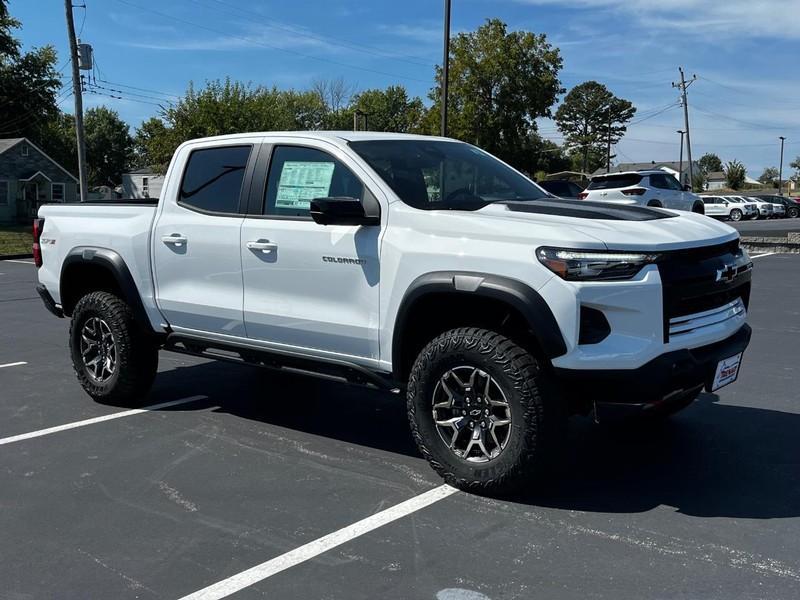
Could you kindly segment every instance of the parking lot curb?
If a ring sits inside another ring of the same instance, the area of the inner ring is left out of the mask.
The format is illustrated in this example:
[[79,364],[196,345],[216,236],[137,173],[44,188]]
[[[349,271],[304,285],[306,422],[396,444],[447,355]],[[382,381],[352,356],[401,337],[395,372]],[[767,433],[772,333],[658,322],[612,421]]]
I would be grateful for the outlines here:
[[796,232],[790,232],[787,237],[772,237],[746,236],[741,238],[741,244],[749,251],[767,251],[783,253],[796,253],[800,254],[800,233]]

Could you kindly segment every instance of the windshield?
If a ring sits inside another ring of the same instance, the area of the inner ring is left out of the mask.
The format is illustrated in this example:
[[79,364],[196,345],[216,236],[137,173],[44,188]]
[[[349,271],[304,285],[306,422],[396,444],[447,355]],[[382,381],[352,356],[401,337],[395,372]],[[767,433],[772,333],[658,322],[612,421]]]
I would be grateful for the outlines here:
[[515,200],[533,200],[548,197],[546,193],[532,182],[490,155],[475,147],[464,143],[432,140],[408,140],[351,141],[350,146],[367,162],[392,189],[405,204],[422,210],[477,210],[493,202]]

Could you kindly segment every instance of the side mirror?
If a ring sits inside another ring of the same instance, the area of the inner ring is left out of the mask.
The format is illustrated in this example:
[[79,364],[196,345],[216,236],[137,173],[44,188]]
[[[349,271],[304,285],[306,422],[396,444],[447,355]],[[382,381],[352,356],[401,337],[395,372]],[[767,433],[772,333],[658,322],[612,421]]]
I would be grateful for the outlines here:
[[310,215],[315,222],[322,225],[380,225],[380,214],[371,214],[365,208],[365,204],[360,200],[349,197],[327,197],[314,199],[310,202]]
[[686,184],[682,186],[683,191],[692,191],[692,189],[691,185],[687,184]]

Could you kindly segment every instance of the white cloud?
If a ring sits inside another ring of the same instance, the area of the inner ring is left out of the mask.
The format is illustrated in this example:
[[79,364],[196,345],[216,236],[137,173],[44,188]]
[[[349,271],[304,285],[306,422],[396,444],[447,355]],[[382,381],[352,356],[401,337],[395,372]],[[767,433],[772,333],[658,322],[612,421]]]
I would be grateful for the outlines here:
[[636,19],[638,23],[652,30],[676,30],[701,34],[733,34],[747,36],[773,36],[783,38],[800,39],[800,3],[796,0],[589,0],[513,0],[519,3],[534,5],[547,5],[572,6],[582,8],[608,9]]

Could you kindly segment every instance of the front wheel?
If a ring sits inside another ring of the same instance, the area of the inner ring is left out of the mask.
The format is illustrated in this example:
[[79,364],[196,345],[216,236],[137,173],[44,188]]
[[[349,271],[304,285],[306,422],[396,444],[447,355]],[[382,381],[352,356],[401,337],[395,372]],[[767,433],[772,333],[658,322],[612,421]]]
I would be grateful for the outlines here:
[[428,344],[419,355],[412,369],[407,391],[407,408],[413,436],[421,453],[447,483],[464,490],[485,494],[505,494],[536,483],[550,468],[558,457],[558,445],[565,438],[566,410],[548,376],[529,352],[498,333],[478,328],[460,328],[443,333]]
[[743,214],[741,210],[739,209],[733,209],[730,213],[730,220],[733,221],[737,222],[742,220]]
[[152,384],[158,365],[158,346],[142,332],[135,322],[132,312],[128,305],[115,295],[105,292],[93,292],[80,299],[73,310],[70,331],[70,347],[73,366],[80,384],[91,397],[98,401],[124,405],[141,399],[147,392]]

